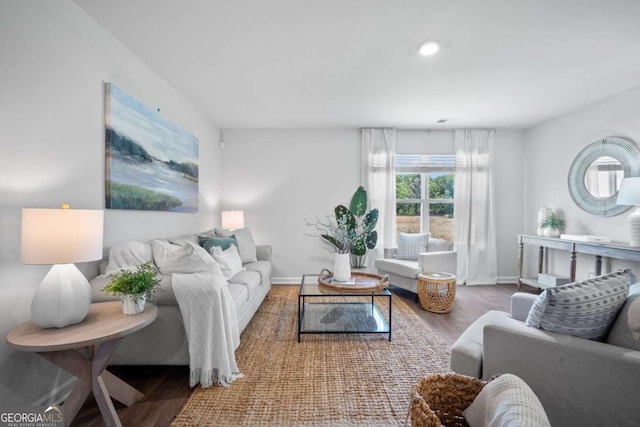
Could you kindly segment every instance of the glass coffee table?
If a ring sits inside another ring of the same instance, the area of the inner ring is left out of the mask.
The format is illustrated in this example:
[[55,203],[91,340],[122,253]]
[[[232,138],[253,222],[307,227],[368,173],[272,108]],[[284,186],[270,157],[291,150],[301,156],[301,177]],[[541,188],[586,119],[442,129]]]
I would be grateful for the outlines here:
[[[387,334],[391,342],[392,294],[386,289],[375,290],[364,292],[357,292],[341,289],[340,290],[325,286],[318,283],[319,274],[304,274],[302,278],[298,298],[298,343],[302,334],[337,334],[358,333]],[[386,317],[381,313],[386,312]]]

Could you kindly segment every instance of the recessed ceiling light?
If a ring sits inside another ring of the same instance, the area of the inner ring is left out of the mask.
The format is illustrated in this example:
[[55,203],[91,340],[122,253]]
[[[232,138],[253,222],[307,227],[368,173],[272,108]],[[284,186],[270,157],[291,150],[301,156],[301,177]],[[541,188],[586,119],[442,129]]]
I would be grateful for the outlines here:
[[440,46],[438,41],[430,40],[432,41],[426,41],[422,43],[418,46],[418,50],[421,55],[423,55],[427,56],[432,55],[438,52]]

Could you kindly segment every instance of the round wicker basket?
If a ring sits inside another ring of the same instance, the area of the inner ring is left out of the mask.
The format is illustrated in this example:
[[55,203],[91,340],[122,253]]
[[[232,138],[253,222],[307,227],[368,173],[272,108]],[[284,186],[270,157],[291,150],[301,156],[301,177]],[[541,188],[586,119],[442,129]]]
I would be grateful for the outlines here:
[[447,313],[451,311],[455,299],[456,291],[456,277],[448,273],[423,273],[418,276],[417,290],[420,302],[423,309],[436,313]]
[[424,378],[411,388],[411,403],[410,412],[412,427],[432,427],[449,426],[460,427],[469,425],[461,414],[474,400],[486,383],[478,379],[458,374],[435,374]]

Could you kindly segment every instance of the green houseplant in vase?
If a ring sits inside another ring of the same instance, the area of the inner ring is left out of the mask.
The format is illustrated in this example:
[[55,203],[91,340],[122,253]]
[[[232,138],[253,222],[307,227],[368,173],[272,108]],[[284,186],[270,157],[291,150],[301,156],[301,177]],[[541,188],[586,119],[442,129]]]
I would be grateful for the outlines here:
[[[355,268],[363,268],[369,250],[375,248],[377,241],[377,233],[374,229],[378,219],[378,210],[373,208],[370,212],[366,212],[367,202],[367,193],[361,185],[352,196],[349,208],[339,204],[334,210],[335,218],[335,224],[329,227],[324,224],[326,233],[321,234],[321,238],[335,248],[336,252],[343,256],[335,258],[349,259],[349,266]],[[333,270],[338,270],[337,260]]]
[[555,214],[551,213],[547,218],[540,223],[540,227],[543,231],[543,235],[546,237],[559,237],[566,227],[566,221]]
[[137,314],[143,311],[146,301],[152,301],[154,292],[158,289],[157,287],[160,282],[157,277],[157,270],[152,266],[152,262],[149,261],[137,267],[135,271],[125,270],[121,270],[116,273],[110,275],[111,282],[103,288],[103,291],[119,296],[121,300],[124,314]]

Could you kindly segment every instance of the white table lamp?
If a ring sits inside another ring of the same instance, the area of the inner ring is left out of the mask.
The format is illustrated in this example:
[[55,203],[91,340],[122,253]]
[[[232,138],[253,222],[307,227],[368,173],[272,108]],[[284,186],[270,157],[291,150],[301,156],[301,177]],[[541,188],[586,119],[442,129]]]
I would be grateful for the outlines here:
[[26,264],[54,264],[51,269],[44,278],[36,291],[31,304],[31,312],[33,321],[42,328],[55,327],[59,328],[80,322],[87,316],[91,303],[91,291],[88,281],[73,263],[78,262],[86,262],[101,259],[103,255],[103,211],[70,209],[63,205],[63,209],[40,209],[26,208],[22,210],[21,245],[21,263]]
[[[640,206],[640,177],[631,177],[629,178],[623,178],[618,192],[617,201],[617,205],[631,205]],[[634,212],[629,215],[628,219],[628,223],[630,242],[630,246],[640,246],[640,208],[636,208]]]
[[240,210],[232,210],[230,211],[222,211],[222,217],[221,224],[223,229],[234,230],[244,228],[244,211]]

